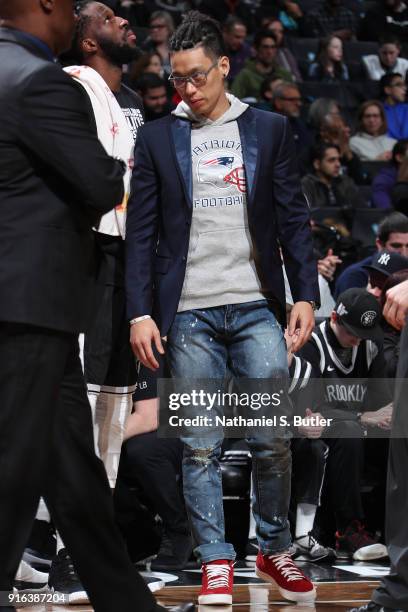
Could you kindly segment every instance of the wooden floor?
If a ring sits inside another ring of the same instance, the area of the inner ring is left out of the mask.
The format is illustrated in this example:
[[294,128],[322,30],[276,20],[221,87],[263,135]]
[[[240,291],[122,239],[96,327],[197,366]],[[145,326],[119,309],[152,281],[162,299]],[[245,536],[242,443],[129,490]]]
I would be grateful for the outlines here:
[[[234,591],[234,606],[197,606],[197,612],[265,612],[269,611],[276,612],[325,612],[345,612],[352,607],[361,605],[369,600],[373,589],[379,584],[375,581],[358,581],[352,582],[322,583],[317,584],[317,600],[315,605],[296,605],[282,600],[277,589],[269,585],[255,585],[235,586]],[[167,587],[156,593],[156,598],[161,605],[176,605],[184,602],[197,601],[198,587],[185,586],[187,587]],[[92,606],[46,606],[40,605],[21,608],[25,612],[92,612]]]

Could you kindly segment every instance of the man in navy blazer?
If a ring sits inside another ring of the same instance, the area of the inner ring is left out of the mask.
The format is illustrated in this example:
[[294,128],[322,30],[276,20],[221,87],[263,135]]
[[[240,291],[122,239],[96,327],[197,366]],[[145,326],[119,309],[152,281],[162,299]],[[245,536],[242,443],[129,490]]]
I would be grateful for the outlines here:
[[[227,369],[236,377],[259,378],[287,377],[286,347],[282,331],[287,322],[281,251],[295,304],[289,321],[289,334],[295,335],[294,350],[298,350],[308,339],[314,324],[313,308],[319,300],[316,263],[313,254],[307,204],[301,192],[292,138],[285,117],[253,109],[225,92],[224,81],[230,69],[217,22],[195,11],[188,14],[171,39],[172,82],[183,100],[171,116],[145,125],[139,132],[127,222],[127,294],[132,346],[140,362],[156,371],[159,365],[151,347],[164,354],[161,338],[167,337],[166,353],[172,377],[224,379]],[[203,563],[203,584],[199,599],[200,604],[231,604],[234,554],[233,546],[225,542],[221,476],[218,463],[222,438],[218,431],[201,440],[191,429],[184,438],[183,482],[186,505],[197,547],[195,551]],[[255,499],[253,506],[260,550],[257,560],[257,575],[278,584],[283,596],[296,601],[314,600],[314,585],[300,572],[287,553],[290,543],[287,515],[290,491],[290,458],[289,441],[262,435],[248,440],[252,452]]]

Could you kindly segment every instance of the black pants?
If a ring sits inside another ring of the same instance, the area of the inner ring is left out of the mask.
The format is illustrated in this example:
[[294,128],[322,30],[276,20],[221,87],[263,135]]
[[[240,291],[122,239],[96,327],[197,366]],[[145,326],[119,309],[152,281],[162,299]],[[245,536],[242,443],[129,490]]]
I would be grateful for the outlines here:
[[355,428],[355,437],[333,438],[328,438],[324,440],[329,448],[328,460],[326,470],[326,489],[329,494],[331,507],[334,509],[337,529],[342,531],[355,519],[362,520],[364,515],[361,494],[361,488],[364,466],[364,439],[356,437],[362,434],[358,422],[348,421],[341,425],[348,430],[345,436],[352,436]]
[[169,438],[158,438],[157,431],[131,437],[123,446],[118,478],[138,487],[150,508],[162,518],[167,533],[187,535],[190,533],[187,516],[184,504],[180,479],[182,472],[183,445],[179,439]]
[[373,600],[380,605],[394,609],[408,610],[408,525],[407,516],[408,494],[408,441],[407,410],[408,385],[407,381],[408,373],[408,324],[406,324],[402,335],[401,342],[400,356],[397,373],[397,384],[394,401],[394,419],[392,436],[405,436],[404,438],[398,437],[391,437],[389,451],[386,509],[386,541],[391,562],[391,574],[383,578],[381,585],[374,593]]
[[73,335],[24,325],[0,323],[0,591],[12,591],[13,580],[33,523],[40,496],[44,497],[53,519],[70,553],[81,580],[89,595],[96,612],[149,612],[156,606],[153,597],[130,562],[114,521],[112,499],[103,463],[95,456],[91,415],[80,363],[77,338]]
[[296,504],[306,503],[318,506],[320,505],[323,484],[328,453],[328,447],[324,441],[320,439],[295,438],[291,441],[292,459],[292,486],[293,496]]
[[124,284],[125,256],[125,245],[122,237],[110,236],[96,232],[95,241],[98,247],[99,259],[99,274],[96,295],[95,317],[92,325],[85,335],[84,350],[84,372],[86,382],[95,385],[103,385],[113,387],[125,387],[134,386],[136,381],[136,364],[129,340],[129,325],[126,315],[126,297]]

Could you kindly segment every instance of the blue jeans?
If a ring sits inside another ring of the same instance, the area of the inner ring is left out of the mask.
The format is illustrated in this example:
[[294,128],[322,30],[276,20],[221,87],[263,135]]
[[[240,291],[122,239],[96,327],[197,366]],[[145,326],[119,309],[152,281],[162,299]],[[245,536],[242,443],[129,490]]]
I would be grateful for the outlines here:
[[[168,349],[169,363],[172,376],[178,378],[193,378],[223,379],[227,373],[227,366],[234,377],[261,378],[287,377],[287,353],[283,332],[266,300],[178,313],[168,335]],[[234,546],[225,542],[221,471],[219,465],[222,437],[206,437],[200,438],[184,438],[183,480],[185,500],[194,539],[198,546],[194,552],[205,562],[220,559],[235,559]],[[274,554],[287,550],[291,543],[287,517],[290,497],[291,459],[289,440],[274,438],[269,434],[247,439],[252,455],[252,472],[254,495],[252,507],[256,523],[259,546],[263,554]]]

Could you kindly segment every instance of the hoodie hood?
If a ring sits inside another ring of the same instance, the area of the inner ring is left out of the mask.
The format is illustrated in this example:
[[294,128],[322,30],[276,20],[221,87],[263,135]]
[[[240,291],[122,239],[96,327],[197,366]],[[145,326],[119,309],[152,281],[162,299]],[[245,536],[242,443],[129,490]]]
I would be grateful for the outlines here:
[[220,117],[214,121],[202,116],[195,114],[185,102],[180,102],[172,114],[179,118],[190,120],[194,125],[194,127],[215,126],[223,125],[229,122],[234,121],[247,110],[248,104],[241,102],[238,98],[231,94],[227,93],[226,95],[230,105],[229,109]]

